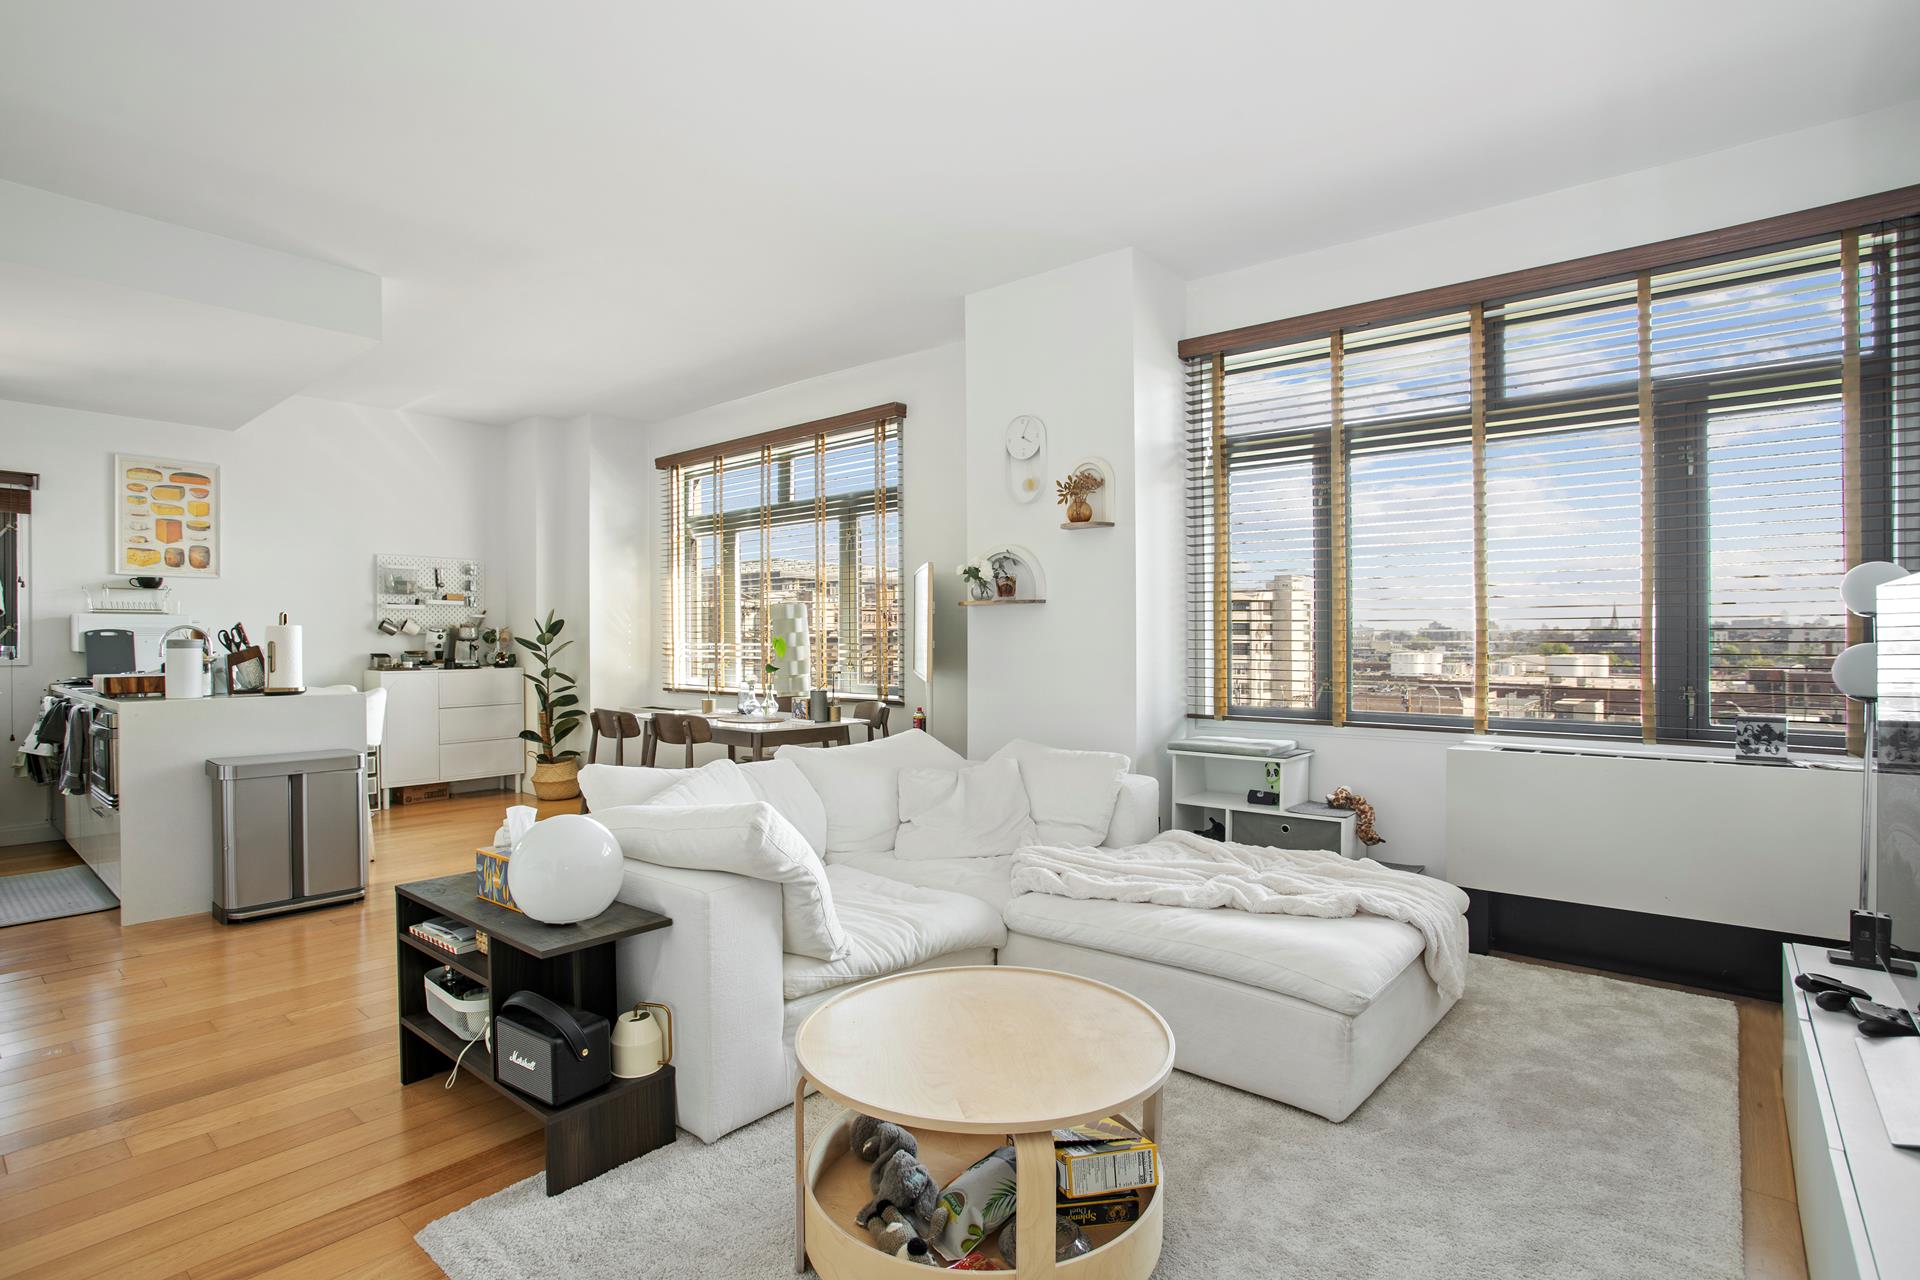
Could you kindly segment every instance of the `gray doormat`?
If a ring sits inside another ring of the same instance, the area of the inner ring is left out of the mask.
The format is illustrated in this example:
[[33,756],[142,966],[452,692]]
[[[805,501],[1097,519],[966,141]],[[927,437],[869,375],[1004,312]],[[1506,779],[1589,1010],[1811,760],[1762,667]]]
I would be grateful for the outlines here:
[[[1339,1124],[1183,1073],[1169,1083],[1162,1138],[1168,1181],[1164,1250],[1153,1280],[1224,1280],[1276,1276],[1337,1280],[1740,1279],[1743,1273],[1736,1008],[1729,1001],[1474,955],[1465,998],[1347,1123]],[[539,1174],[429,1224],[415,1239],[454,1280],[638,1280],[651,1277],[781,1280],[792,1275],[792,1127],[785,1110],[705,1146],[691,1136],[550,1199]],[[817,1095],[808,1104],[810,1134],[836,1110]]]
[[80,915],[119,908],[120,902],[89,867],[79,866],[0,877],[0,927]]

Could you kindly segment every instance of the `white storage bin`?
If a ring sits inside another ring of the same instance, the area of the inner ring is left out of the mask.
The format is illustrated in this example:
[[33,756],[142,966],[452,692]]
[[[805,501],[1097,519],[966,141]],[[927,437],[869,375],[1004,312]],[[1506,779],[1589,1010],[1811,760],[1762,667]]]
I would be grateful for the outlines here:
[[471,1040],[485,1034],[489,1013],[488,989],[483,985],[446,965],[426,972],[424,980],[428,1009],[435,1018],[463,1040]]

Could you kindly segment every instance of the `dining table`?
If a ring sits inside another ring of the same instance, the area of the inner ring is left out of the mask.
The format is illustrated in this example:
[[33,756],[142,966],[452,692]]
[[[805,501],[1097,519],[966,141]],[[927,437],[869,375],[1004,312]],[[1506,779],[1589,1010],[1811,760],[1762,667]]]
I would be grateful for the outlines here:
[[866,727],[871,734],[871,723],[862,717],[844,716],[836,721],[819,722],[781,712],[776,717],[746,716],[736,711],[702,712],[696,709],[652,706],[621,708],[638,718],[643,730],[643,759],[651,759],[652,741],[651,717],[662,712],[700,716],[708,721],[716,744],[726,746],[732,751],[745,748],[751,761],[764,760],[769,749],[796,743],[817,743],[827,746],[850,744],[852,727]]

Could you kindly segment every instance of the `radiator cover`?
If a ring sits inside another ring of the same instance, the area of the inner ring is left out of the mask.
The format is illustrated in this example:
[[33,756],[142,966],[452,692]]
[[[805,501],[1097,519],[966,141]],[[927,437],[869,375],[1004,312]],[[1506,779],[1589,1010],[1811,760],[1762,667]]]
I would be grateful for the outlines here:
[[1475,743],[1452,747],[1447,752],[1447,877],[1462,887],[1815,937],[1840,936],[1857,891],[1861,778],[1857,771],[1794,769],[1735,764],[1731,760],[1495,746]]

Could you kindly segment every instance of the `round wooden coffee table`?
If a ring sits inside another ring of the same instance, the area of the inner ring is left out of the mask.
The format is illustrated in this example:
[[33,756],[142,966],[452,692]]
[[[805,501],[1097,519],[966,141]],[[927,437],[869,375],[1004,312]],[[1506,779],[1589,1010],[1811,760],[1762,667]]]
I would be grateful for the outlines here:
[[[821,1006],[800,1027],[794,1043],[801,1074],[795,1096],[796,1271],[811,1263],[823,1280],[910,1280],[930,1270],[877,1250],[853,1216],[871,1197],[867,1165],[848,1150],[849,1114],[806,1143],[804,1100],[809,1084],[850,1110],[903,1124],[919,1138],[921,1161],[941,1186],[1011,1136],[1018,1154],[1016,1220],[1020,1241],[1018,1277],[1063,1276],[1079,1280],[1145,1280],[1158,1260],[1162,1239],[1162,1186],[1146,1193],[1138,1222],[1088,1230],[1095,1251],[1057,1265],[1054,1259],[1055,1164],[1050,1130],[1142,1107],[1141,1132],[1158,1142],[1162,1090],[1174,1066],[1174,1039],[1164,1020],[1144,1002],[1105,984],[1063,973],[1008,966],[967,966],[899,974],[857,986]],[[996,1243],[982,1250],[998,1258]]]

